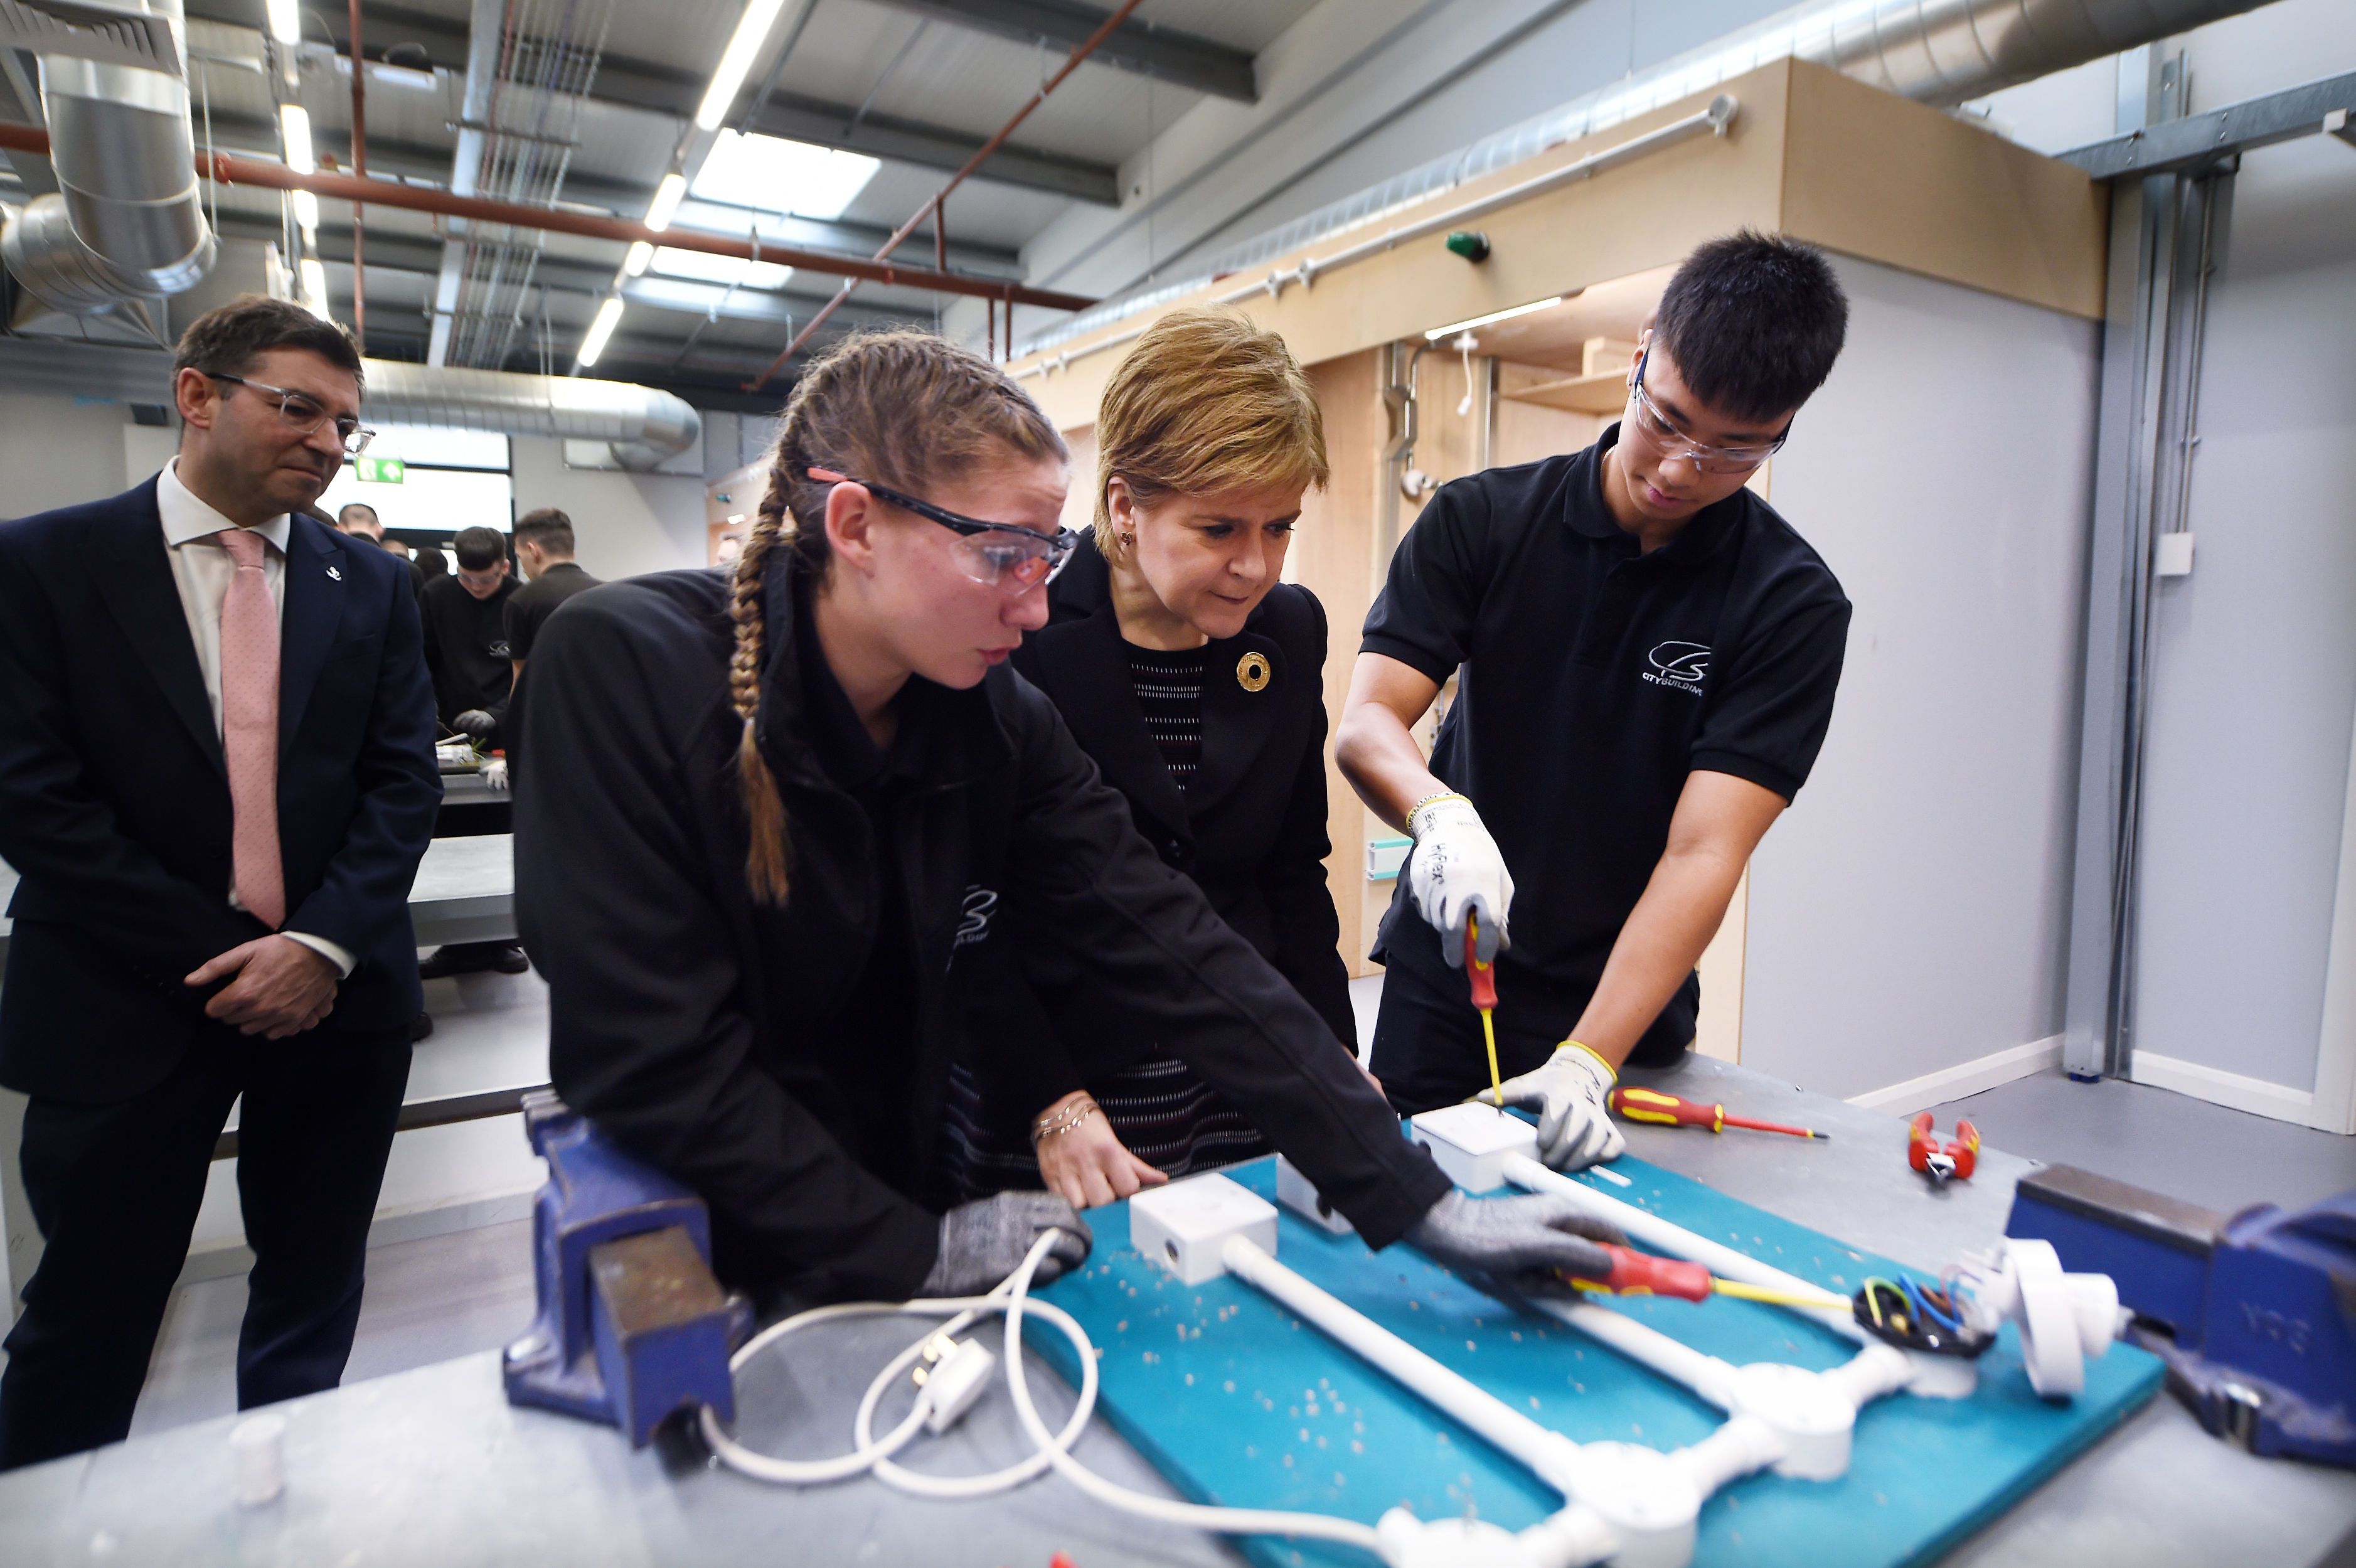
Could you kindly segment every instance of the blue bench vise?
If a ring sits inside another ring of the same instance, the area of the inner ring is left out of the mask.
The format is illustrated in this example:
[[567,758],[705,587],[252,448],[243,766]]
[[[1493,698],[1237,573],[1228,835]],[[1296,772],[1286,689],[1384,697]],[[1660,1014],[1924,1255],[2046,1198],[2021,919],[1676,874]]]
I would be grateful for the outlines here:
[[527,1095],[521,1108],[530,1145],[548,1161],[549,1178],[537,1196],[533,1216],[537,1316],[530,1332],[505,1348],[504,1385],[510,1403],[561,1411],[619,1426],[641,1448],[672,1413],[711,1404],[724,1422],[734,1418],[730,1354],[750,1327],[752,1314],[744,1299],[725,1294],[711,1271],[709,1212],[694,1193],[625,1153],[549,1091]]
[[2056,1165],[2025,1177],[2019,1184],[2007,1233],[2051,1240],[2067,1270],[2108,1273],[2136,1319],[2136,1341],[2167,1361],[2169,1387],[2211,1432],[2264,1455],[2291,1455],[2356,1467],[2356,1190],[2293,1213],[2265,1203],[2228,1217],[2068,1166]]

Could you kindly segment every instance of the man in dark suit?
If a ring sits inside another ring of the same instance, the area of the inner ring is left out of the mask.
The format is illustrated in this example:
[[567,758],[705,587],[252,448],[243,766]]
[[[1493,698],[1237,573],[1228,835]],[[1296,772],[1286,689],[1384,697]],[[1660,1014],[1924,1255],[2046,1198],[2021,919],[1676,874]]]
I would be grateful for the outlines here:
[[192,323],[175,358],[183,443],[173,466],[124,495],[0,525],[0,854],[21,872],[0,1015],[0,1081],[30,1096],[20,1150],[25,1189],[46,1241],[0,1380],[0,1469],[80,1450],[125,1436],[230,1106],[241,1093],[239,1179],[253,1264],[237,1365],[241,1408],[335,1386],[359,1313],[367,1235],[407,1077],[411,1022],[423,1006],[406,898],[439,804],[432,696],[406,569],[305,515],[361,437],[359,358],[343,330],[289,304],[245,296]]

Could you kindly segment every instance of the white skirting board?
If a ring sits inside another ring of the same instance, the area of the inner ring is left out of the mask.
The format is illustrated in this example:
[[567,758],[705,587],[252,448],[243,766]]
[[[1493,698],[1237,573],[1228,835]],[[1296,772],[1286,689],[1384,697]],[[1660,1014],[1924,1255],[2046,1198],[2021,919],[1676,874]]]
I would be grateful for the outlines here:
[[1979,1092],[2061,1065],[2063,1036],[2057,1034],[1848,1099],[1849,1103],[1870,1109],[1910,1112]]
[[2232,1109],[2302,1125],[2313,1125],[2316,1096],[2311,1092],[2139,1049],[2132,1054],[2131,1081],[2179,1092]]

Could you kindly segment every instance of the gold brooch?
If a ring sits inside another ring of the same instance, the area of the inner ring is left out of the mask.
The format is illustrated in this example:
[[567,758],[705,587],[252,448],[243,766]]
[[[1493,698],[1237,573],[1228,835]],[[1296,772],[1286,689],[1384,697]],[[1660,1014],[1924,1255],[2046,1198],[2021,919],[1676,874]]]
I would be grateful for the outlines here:
[[1246,692],[1257,693],[1267,687],[1271,678],[1270,665],[1264,654],[1255,650],[1246,654],[1240,659],[1237,667],[1237,676],[1238,682]]

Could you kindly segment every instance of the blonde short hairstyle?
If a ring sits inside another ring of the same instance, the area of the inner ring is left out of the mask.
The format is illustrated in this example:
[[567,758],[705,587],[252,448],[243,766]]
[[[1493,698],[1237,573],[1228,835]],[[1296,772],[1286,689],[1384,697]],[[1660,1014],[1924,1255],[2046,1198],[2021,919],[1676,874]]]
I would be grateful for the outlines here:
[[1097,426],[1098,467],[1093,531],[1098,546],[1109,556],[1115,551],[1108,504],[1108,481],[1118,474],[1140,501],[1150,506],[1173,494],[1203,494],[1280,483],[1323,488],[1331,478],[1320,406],[1308,377],[1278,334],[1259,329],[1237,313],[1191,306],[1168,313],[1149,328],[1114,372],[1102,395]]

